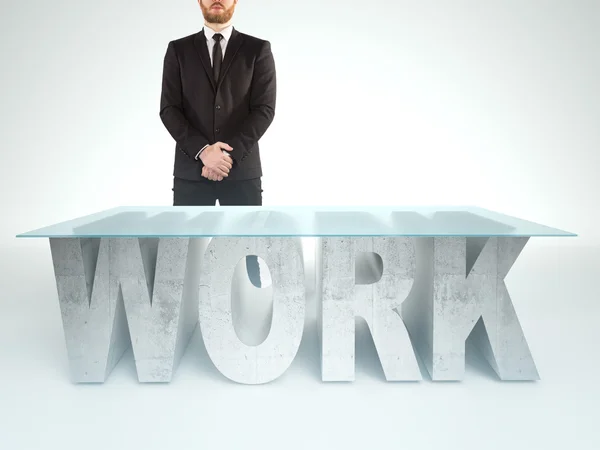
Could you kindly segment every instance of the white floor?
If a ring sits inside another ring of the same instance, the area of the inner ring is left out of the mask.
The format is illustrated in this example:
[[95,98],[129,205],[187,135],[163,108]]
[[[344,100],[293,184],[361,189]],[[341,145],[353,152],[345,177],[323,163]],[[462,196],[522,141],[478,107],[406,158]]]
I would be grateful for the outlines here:
[[259,386],[236,385],[219,374],[210,363],[197,332],[174,379],[170,385],[144,385],[137,382],[131,353],[127,354],[104,385],[74,385],[70,383],[48,243],[42,239],[13,241],[1,250],[0,349],[0,450],[30,449],[164,449],[279,449],[528,449],[600,449],[600,389],[597,379],[600,369],[600,248],[575,247],[571,244],[556,246],[551,238],[531,241],[507,278],[508,286],[542,379],[534,383],[501,383],[475,352],[468,353],[466,378],[463,382],[433,383],[426,377],[421,383],[386,383],[368,334],[361,330],[357,347],[357,381],[350,384],[325,384],[320,382],[316,330],[309,320],[300,352],[285,376],[270,384]]

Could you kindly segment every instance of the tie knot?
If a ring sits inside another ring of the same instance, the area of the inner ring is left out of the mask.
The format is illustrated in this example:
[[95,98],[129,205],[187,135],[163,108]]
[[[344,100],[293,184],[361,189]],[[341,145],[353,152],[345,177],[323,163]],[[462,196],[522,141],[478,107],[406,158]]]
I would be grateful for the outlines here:
[[221,34],[217,33],[213,35],[213,38],[216,42],[220,42],[223,37]]

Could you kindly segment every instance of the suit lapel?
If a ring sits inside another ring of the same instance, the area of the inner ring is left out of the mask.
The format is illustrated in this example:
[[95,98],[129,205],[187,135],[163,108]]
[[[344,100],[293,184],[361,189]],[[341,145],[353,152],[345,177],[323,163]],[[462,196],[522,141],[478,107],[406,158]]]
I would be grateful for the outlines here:
[[[219,84],[220,85],[227,74],[232,63],[234,59],[244,40],[243,35],[233,28],[230,40],[227,44],[226,51],[224,56],[223,63],[221,69]],[[210,67],[210,60],[209,65]]]
[[206,42],[206,38],[203,29],[195,36],[194,42],[196,49],[199,55],[200,59],[212,86],[213,90],[216,90],[216,86],[213,78],[213,74],[211,61]]
[[216,91],[229,70],[230,67],[234,59],[244,40],[243,35],[233,28],[230,40],[227,44],[226,50],[221,68],[220,79],[218,85],[215,85],[213,75],[212,66],[205,35],[203,29],[195,36],[194,43],[203,66],[214,90]]

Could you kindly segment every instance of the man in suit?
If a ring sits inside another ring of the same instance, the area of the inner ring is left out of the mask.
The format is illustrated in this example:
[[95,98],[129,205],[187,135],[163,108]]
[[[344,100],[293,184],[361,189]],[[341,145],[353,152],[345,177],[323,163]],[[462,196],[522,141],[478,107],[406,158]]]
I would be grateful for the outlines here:
[[[262,205],[262,172],[259,141],[273,121],[276,101],[276,72],[270,42],[236,31],[231,22],[238,0],[197,0],[206,22],[200,32],[169,42],[164,59],[160,108],[160,118],[175,142],[175,155],[173,177],[173,204],[205,206],[219,204],[223,206],[244,205]],[[248,271],[252,282],[257,285],[258,261],[250,256],[247,260]]]

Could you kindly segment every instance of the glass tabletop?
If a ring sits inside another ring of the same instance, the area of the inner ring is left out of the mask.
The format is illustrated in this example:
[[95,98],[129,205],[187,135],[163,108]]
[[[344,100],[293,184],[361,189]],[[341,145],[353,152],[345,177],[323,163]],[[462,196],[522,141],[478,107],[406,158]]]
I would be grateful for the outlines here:
[[83,237],[227,237],[291,236],[304,237],[335,236],[545,236],[551,237],[571,236],[575,234],[477,207],[427,207],[369,206],[365,207],[249,206],[210,206],[206,207],[180,206],[134,206],[115,208],[48,226],[17,235],[17,237],[43,237],[50,238]]

